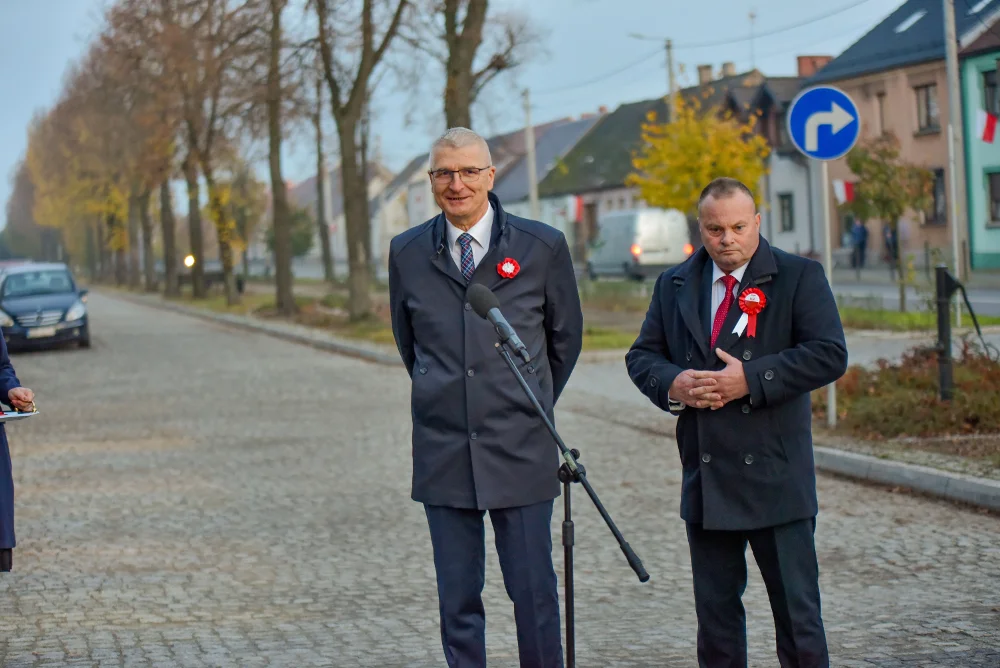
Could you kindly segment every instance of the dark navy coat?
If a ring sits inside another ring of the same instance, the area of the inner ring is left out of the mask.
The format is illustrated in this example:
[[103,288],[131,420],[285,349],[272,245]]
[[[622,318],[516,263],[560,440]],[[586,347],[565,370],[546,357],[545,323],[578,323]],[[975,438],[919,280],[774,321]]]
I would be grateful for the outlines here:
[[[812,422],[810,392],[836,381],[846,372],[847,348],[837,305],[820,263],[773,248],[761,237],[760,246],[750,261],[736,295],[755,285],[766,296],[766,304],[758,316],[755,338],[732,333],[742,311],[734,301],[715,345],[742,361],[750,395],[730,402],[716,411],[686,407],[677,412],[676,436],[683,472],[680,517],[711,530],[751,530],[816,516],[817,508],[811,429]],[[710,348],[710,290],[713,263],[703,247],[684,263],[662,273],[656,283],[652,300],[638,338],[626,356],[626,365],[632,381],[656,406],[668,411],[668,390],[676,376],[686,369],[722,369],[725,365]]]
[[[14,527],[14,489],[10,454],[4,427],[0,422],[0,549],[8,549],[16,547]],[[19,387],[20,383],[10,360],[4,339],[0,335],[0,402],[9,403],[8,395],[11,389]]]
[[[558,447],[495,346],[498,339],[494,326],[474,312],[465,297],[468,285],[447,247],[446,220],[442,214],[395,237],[390,243],[389,274],[392,323],[397,347],[411,379],[412,447],[412,499],[426,504],[465,508],[491,509],[522,506],[553,499],[559,495],[557,472],[561,462]],[[532,362],[514,356],[520,371],[551,420],[555,405],[581,353],[583,316],[566,236],[551,226],[506,214],[492,191],[488,197],[495,214],[489,250],[476,268],[471,281],[488,286],[498,298],[501,311],[526,346]],[[518,261],[521,271],[512,278],[503,278],[496,268],[506,257]]]

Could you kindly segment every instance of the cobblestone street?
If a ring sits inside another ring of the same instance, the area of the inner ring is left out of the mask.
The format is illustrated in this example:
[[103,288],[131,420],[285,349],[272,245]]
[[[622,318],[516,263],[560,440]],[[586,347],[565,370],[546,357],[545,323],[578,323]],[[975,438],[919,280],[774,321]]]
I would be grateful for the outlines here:
[[[422,508],[410,500],[409,386],[404,372],[94,294],[91,305],[94,348],[13,355],[21,383],[35,390],[41,415],[9,426],[17,497],[14,572],[0,575],[0,666],[304,666],[437,668],[443,666],[430,542]],[[944,503],[824,476],[820,477],[820,513],[817,530],[825,620],[835,667],[943,666],[1000,667],[1000,519]],[[635,397],[593,393],[578,379],[566,393],[556,422],[567,444],[579,448],[595,489],[652,577],[640,584],[583,489],[574,487],[578,665],[582,668],[696,666],[694,608],[686,540],[678,509],[680,471],[675,442],[628,425],[630,411],[652,415]],[[512,611],[491,549],[485,595],[490,667],[516,668],[517,653]],[[751,577],[746,597],[752,666],[775,666],[774,630],[763,584],[748,549]],[[556,563],[561,572],[561,503],[557,503],[553,523]]]

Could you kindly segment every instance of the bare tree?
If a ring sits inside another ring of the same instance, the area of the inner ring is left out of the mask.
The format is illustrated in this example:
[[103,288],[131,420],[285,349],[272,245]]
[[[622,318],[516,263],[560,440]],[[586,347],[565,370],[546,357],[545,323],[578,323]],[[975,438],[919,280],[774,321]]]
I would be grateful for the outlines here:
[[[376,22],[373,17],[375,0],[362,0],[360,21],[348,19],[349,6],[338,7],[344,15],[336,17],[341,33],[336,32],[328,0],[315,0],[318,22],[319,40],[325,78],[331,94],[330,105],[337,128],[341,160],[341,173],[349,268],[349,312],[352,320],[363,319],[371,314],[370,284],[371,278],[369,257],[370,229],[365,165],[359,162],[358,131],[368,99],[370,79],[400,27],[409,0],[394,0],[387,8],[387,21]],[[380,41],[374,31],[379,23],[387,26]],[[349,66],[342,62],[353,52],[356,62]],[[334,48],[340,58],[335,58]]]
[[269,146],[269,162],[272,192],[272,201],[276,282],[276,306],[279,312],[288,315],[294,313],[296,309],[292,286],[293,280],[291,265],[292,260],[290,218],[286,185],[282,173],[281,157],[282,135],[281,119],[282,103],[281,72],[281,51],[283,38],[281,18],[288,0],[270,0],[270,18],[267,99]]
[[[489,0],[417,0],[419,9],[402,32],[406,41],[419,52],[427,55],[439,63],[444,73],[444,114],[447,127],[472,127],[472,108],[485,87],[503,72],[513,72],[534,56],[545,36],[524,13],[516,11],[490,12]],[[415,61],[415,67],[424,67],[420,61]]]

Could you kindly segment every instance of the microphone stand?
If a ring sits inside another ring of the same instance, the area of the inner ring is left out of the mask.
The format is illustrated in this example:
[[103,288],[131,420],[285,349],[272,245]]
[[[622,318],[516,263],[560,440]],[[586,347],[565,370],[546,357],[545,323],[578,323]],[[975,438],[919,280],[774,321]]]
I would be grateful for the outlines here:
[[575,668],[575,633],[573,559],[574,531],[571,509],[571,482],[581,483],[615,537],[629,565],[635,572],[641,582],[649,581],[649,577],[640,560],[616,526],[587,479],[585,467],[576,460],[581,456],[579,450],[567,448],[514,362],[501,340],[494,344],[498,352],[505,361],[558,446],[564,460],[557,473],[564,489],[564,519],[562,527],[562,541],[564,548],[565,571],[564,575],[566,619],[566,668]]

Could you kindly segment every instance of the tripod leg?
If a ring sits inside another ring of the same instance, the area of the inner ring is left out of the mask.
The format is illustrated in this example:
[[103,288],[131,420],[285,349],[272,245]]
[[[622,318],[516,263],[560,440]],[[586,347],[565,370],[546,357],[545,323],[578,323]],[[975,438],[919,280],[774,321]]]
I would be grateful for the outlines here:
[[562,540],[564,548],[565,574],[566,640],[566,668],[575,668],[574,590],[573,571],[573,561],[574,527],[571,512],[571,482],[567,480],[564,484],[564,520],[562,528]]

